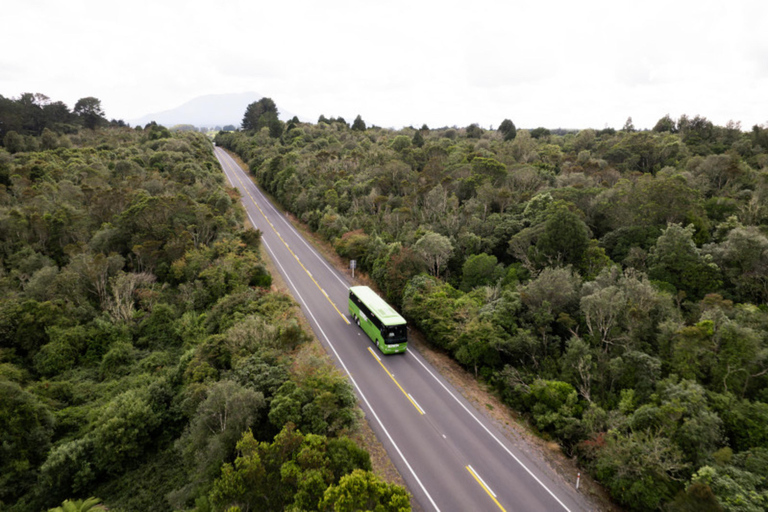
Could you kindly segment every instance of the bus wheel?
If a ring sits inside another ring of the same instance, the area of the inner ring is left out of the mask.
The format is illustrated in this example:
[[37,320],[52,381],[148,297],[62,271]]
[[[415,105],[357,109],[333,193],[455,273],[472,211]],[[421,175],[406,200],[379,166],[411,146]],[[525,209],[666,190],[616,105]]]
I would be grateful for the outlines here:
[[356,317],[356,323],[358,327],[360,326],[360,322],[359,318]]

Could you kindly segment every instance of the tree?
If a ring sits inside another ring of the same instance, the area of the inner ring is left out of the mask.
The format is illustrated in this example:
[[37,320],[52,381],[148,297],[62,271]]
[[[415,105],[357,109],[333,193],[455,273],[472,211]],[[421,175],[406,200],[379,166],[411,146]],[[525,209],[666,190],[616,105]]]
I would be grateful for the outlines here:
[[25,109],[19,102],[9,98],[6,98],[0,95],[0,119],[4,120],[0,124],[0,137],[4,137],[8,132],[13,131],[17,133],[23,133],[24,127],[24,121]]
[[[761,468],[762,472],[751,472],[734,464],[714,464],[701,467],[693,476],[690,483],[685,492],[679,495],[670,509],[675,512],[719,512],[724,511],[757,512],[764,511],[768,505],[768,492],[765,488],[764,481],[765,467]],[[747,455],[757,459],[756,454],[747,453]]]
[[581,396],[592,404],[591,390],[592,382],[597,376],[597,364],[593,361],[598,359],[589,345],[578,337],[574,336],[567,343],[567,349],[563,356],[564,370],[564,374],[568,376]]
[[608,286],[582,298],[580,304],[590,336],[594,341],[604,346],[604,351],[608,352],[609,346],[613,344],[616,334],[614,330],[618,327],[626,308],[627,299],[623,291],[618,286]]
[[652,130],[655,132],[665,132],[676,133],[677,130],[675,121],[667,114],[660,119],[656,124]]
[[86,97],[78,100],[75,105],[73,112],[80,117],[84,126],[89,129],[94,129],[104,122],[106,121],[100,100],[94,97]]
[[677,125],[680,136],[687,146],[691,147],[691,150],[696,154],[708,154],[711,150],[707,143],[712,140],[714,133],[714,127],[713,123],[704,117],[698,115],[691,119],[686,115],[682,115],[678,121]]
[[612,496],[631,510],[640,511],[659,509],[661,504],[673,497],[680,487],[679,480],[681,475],[687,468],[680,450],[669,438],[646,431],[635,431],[625,434],[612,430],[607,433],[598,434],[596,439],[589,442],[588,451],[595,457],[591,464],[598,478],[611,490]]
[[517,130],[513,122],[509,119],[505,119],[498,127],[498,132],[502,133],[504,141],[509,141],[515,139],[517,134]]
[[41,148],[44,150],[50,150],[55,149],[58,145],[58,138],[54,132],[50,130],[46,126],[43,130],[41,138]]
[[507,177],[507,169],[504,164],[492,158],[478,157],[473,158],[471,165],[472,171],[478,175],[488,179],[490,183],[497,187],[501,184],[502,180]]
[[457,361],[463,365],[473,369],[476,379],[478,375],[478,370],[483,367],[490,368],[498,366],[500,362],[498,347],[503,343],[503,330],[498,326],[487,320],[479,320],[474,318],[462,326],[462,332],[457,338],[452,348]]
[[466,134],[467,138],[474,139],[479,139],[483,135],[484,131],[477,123],[473,123],[466,127]]
[[720,276],[720,271],[710,255],[703,254],[693,241],[694,228],[692,224],[684,228],[679,224],[672,223],[664,230],[649,254],[649,278],[669,283],[679,290],[685,291],[689,297],[700,299],[707,293],[714,291],[721,285]]
[[8,131],[5,135],[3,139],[3,145],[8,152],[12,154],[25,151],[26,147],[25,144],[24,137],[15,131]]
[[632,413],[629,426],[633,432],[651,432],[660,434],[672,441],[680,451],[683,460],[695,467],[702,464],[722,443],[722,419],[709,407],[707,393],[701,385],[691,380],[681,380],[678,384],[676,377],[671,377],[658,383],[656,390],[649,403],[643,404]]
[[419,148],[423,147],[425,141],[423,136],[420,130],[417,130],[414,135],[411,141],[412,145]]
[[357,115],[353,122],[351,129],[357,131],[365,131],[366,129],[366,124],[362,119],[360,115]]
[[568,383],[555,380],[536,379],[531,386],[526,400],[538,429],[542,431],[548,431],[558,435],[561,439],[566,440],[573,437],[578,431],[578,421],[576,417],[580,416],[582,407],[579,403],[576,389]]
[[636,131],[632,120],[632,116],[628,117],[622,129],[622,131],[623,131],[627,133],[631,133]]
[[536,278],[531,280],[522,290],[522,302],[532,310],[543,309],[550,315],[564,311],[578,303],[578,290],[581,284],[579,276],[569,267],[553,268],[547,267]]
[[720,266],[741,300],[748,300],[757,304],[768,300],[768,238],[755,226],[744,227],[740,225],[730,230],[722,243],[714,245],[705,246],[704,250],[713,256],[715,260]]
[[278,119],[276,114],[270,114],[272,113],[262,116],[262,120],[266,117],[268,118],[267,123],[268,128],[270,137],[275,138],[280,138],[283,132],[283,123]]
[[54,418],[47,406],[34,395],[22,389],[18,384],[0,378],[0,502],[12,503],[22,495],[33,482],[35,472],[47,455],[53,433]]
[[455,341],[457,326],[453,320],[455,313],[458,308],[458,300],[463,295],[448,283],[444,283],[432,276],[421,274],[411,279],[403,293],[403,313],[408,317],[415,319],[416,324],[429,338],[431,342],[441,348],[446,349]]
[[201,477],[209,477],[218,472],[220,466],[233,452],[242,433],[256,424],[266,405],[263,394],[229,380],[223,380],[216,383],[209,388],[206,399],[201,403],[190,422],[188,429],[177,444],[188,462],[193,473]]
[[396,151],[401,152],[405,149],[411,147],[411,140],[408,136],[404,135],[397,135],[394,139],[390,145],[390,147]]
[[231,506],[236,506],[240,509],[251,510],[257,510],[265,504],[278,505],[269,501],[269,489],[264,487],[266,473],[267,471],[259,455],[259,443],[254,438],[252,433],[249,429],[237,443],[238,456],[233,464],[225,463],[221,469],[221,475],[214,483],[210,498],[217,510],[225,510]]
[[434,232],[428,232],[423,236],[414,244],[413,249],[424,261],[432,275],[437,276],[451,256],[453,252],[453,247],[449,238]]
[[[330,438],[313,434],[305,435],[288,424],[275,437],[273,443],[257,442],[250,430],[245,433],[237,444],[238,455],[233,464],[224,464],[220,476],[214,483],[210,498],[216,510],[232,510],[228,507],[239,506],[243,510],[316,510],[326,490],[350,472],[361,471],[368,472],[371,468],[370,459],[367,453],[346,437]],[[395,485],[395,491],[403,490]]]
[[92,460],[96,470],[110,474],[121,473],[134,460],[142,456],[148,445],[152,443],[158,427],[163,424],[163,412],[154,401],[149,388],[129,390],[119,395],[98,410],[98,415],[94,422],[94,427],[89,437],[93,444],[94,454]]
[[462,282],[460,288],[463,291],[467,292],[478,286],[493,285],[504,276],[504,266],[498,263],[496,256],[481,253],[476,255],[469,256],[465,262],[462,269]]
[[338,484],[331,486],[325,490],[323,497],[319,505],[319,510],[329,512],[354,512],[363,510],[381,512],[407,512],[411,510],[409,496],[405,489],[394,484],[388,484],[377,477],[372,472],[356,469],[352,473],[342,477]]
[[397,307],[401,305],[403,292],[407,284],[412,277],[424,271],[426,267],[424,261],[410,247],[400,247],[389,256],[380,272],[381,276],[378,280],[382,288],[386,295],[388,301]]
[[555,211],[548,215],[543,231],[538,238],[531,259],[541,266],[557,266],[572,265],[577,268],[581,268],[584,261],[584,255],[589,246],[589,231],[584,221],[562,204],[551,207]]
[[350,383],[339,375],[330,371],[304,369],[315,372],[303,382],[287,381],[277,390],[271,404],[268,417],[271,424],[278,428],[289,423],[297,426],[303,432],[324,435],[332,435],[354,426],[357,419],[354,407],[355,396]]
[[242,130],[248,130],[257,131],[266,126],[268,127],[272,122],[278,118],[278,110],[274,101],[268,97],[264,97],[259,100],[248,105],[245,112],[242,122]]
[[[612,229],[624,227],[633,230],[649,226],[663,227],[670,223],[692,223],[697,227],[696,237],[705,236],[708,232],[702,228],[707,227],[706,215],[702,205],[700,192],[689,185],[682,176],[654,176],[646,174],[632,181],[622,180],[609,190],[597,197],[597,208],[606,218],[608,226]],[[651,170],[662,164],[653,157],[649,157],[641,166],[646,169]],[[644,132],[624,139],[646,135]],[[646,232],[645,238],[651,234]]]
[[145,273],[126,273],[119,270],[117,274],[110,279],[111,296],[107,297],[105,307],[116,321],[121,321],[128,322],[133,318],[135,298],[134,293],[143,285],[152,283],[156,280],[153,275]]

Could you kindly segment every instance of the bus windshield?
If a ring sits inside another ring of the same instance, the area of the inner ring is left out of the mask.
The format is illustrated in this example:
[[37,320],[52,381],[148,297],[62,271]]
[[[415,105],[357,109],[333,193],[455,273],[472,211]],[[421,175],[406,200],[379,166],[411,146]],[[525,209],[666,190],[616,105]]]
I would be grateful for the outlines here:
[[384,342],[388,344],[403,343],[407,341],[407,330],[406,325],[398,325],[394,326],[387,326],[383,327],[382,331],[382,335],[384,339]]

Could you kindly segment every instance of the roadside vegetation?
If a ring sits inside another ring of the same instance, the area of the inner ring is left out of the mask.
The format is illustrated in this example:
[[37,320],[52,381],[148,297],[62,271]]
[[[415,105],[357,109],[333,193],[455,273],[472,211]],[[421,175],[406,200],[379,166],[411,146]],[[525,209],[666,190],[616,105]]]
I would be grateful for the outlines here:
[[266,97],[248,107],[241,131],[217,133],[216,143],[239,154],[263,188],[334,247],[340,256],[356,260],[394,305],[437,347],[489,384],[543,436],[556,441],[609,490],[615,501],[631,510],[765,510],[768,505],[768,145],[768,127],[717,126],[702,116],[660,119],[651,131],[637,131],[629,118],[623,129],[580,130],[519,129],[507,118],[495,130],[467,127],[385,129],[367,126],[359,115],[353,122],[321,116],[316,124],[278,121],[276,104]]
[[411,510],[406,490],[382,481],[372,473],[369,454],[350,440],[361,418],[351,386],[311,341],[302,327],[296,302],[274,288],[260,255],[261,233],[243,226],[244,212],[235,189],[228,188],[208,138],[194,131],[172,131],[154,124],[132,130],[119,121],[106,122],[97,98],[79,102],[74,111],[39,94],[0,99],[0,289],[0,509],[18,512],[48,510],[187,510],[210,511],[303,510]]

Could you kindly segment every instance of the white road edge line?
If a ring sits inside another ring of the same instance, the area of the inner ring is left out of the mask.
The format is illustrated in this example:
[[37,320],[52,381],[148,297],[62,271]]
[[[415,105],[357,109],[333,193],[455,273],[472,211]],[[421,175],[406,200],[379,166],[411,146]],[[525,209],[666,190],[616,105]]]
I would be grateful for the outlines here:
[[[381,360],[377,354],[375,353],[371,347],[368,347],[368,351],[375,357],[377,361],[381,362]],[[359,336],[359,333],[358,334]]]
[[[369,402],[356,382],[330,340],[322,328],[301,294],[290,278],[288,274],[270,247],[266,240],[264,240],[265,246],[271,255],[274,261],[280,268],[296,294],[299,298],[319,330],[334,353],[356,389],[361,397],[368,407],[385,434],[425,494],[436,511],[440,510],[407,460],[398,446]],[[252,223],[254,222],[246,208],[246,212]]]
[[498,498],[498,497],[478,473],[471,465],[468,465],[468,467],[473,474],[483,485],[494,498]]
[[408,397],[410,398],[420,411],[422,414],[426,414],[422,407],[418,403],[413,397],[410,393],[408,393]]

